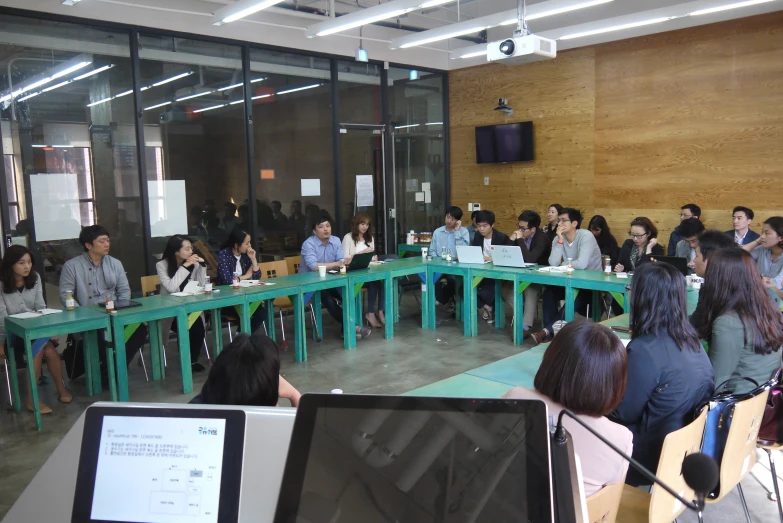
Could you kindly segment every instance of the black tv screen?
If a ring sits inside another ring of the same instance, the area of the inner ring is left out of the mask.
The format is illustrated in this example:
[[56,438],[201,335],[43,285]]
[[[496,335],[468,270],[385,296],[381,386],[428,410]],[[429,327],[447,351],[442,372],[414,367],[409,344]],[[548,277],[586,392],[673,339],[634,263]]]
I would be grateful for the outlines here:
[[520,122],[516,123],[476,127],[476,152],[478,164],[489,163],[499,163],[529,161],[534,160],[533,133],[533,122]]

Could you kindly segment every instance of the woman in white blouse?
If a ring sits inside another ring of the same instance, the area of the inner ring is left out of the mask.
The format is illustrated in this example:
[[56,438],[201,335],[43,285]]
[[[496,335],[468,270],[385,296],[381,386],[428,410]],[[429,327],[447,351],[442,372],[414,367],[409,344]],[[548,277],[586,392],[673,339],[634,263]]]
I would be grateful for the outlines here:
[[[353,219],[351,232],[345,235],[342,241],[342,245],[345,258],[352,258],[358,254],[375,252],[375,248],[370,215],[365,212],[358,212]],[[368,290],[368,313],[364,316],[372,328],[381,328],[385,323],[384,306],[385,302],[383,282],[378,281],[366,283]]]
[[[25,312],[33,312],[46,307],[43,296],[41,277],[32,269],[34,263],[32,254],[25,246],[13,245],[7,249],[0,265],[0,358],[6,358],[6,344],[5,317]],[[69,403],[73,400],[64,385],[61,358],[50,338],[43,338],[32,341],[31,345],[36,382],[40,378],[43,358],[46,357],[48,368],[57,390],[59,401],[63,403]],[[15,358],[24,353],[24,339],[9,334],[7,342],[12,345]],[[33,412],[32,404],[31,385],[28,379],[28,389],[27,410]],[[50,414],[52,409],[39,401],[40,414]]]
[[[206,277],[206,267],[202,258],[193,252],[192,242],[188,237],[181,235],[172,235],[168,241],[161,260],[156,265],[157,274],[161,282],[160,289],[161,294],[169,294],[182,291],[190,281],[197,282],[199,286],[204,286]],[[193,372],[203,372],[206,368],[197,361],[204,341],[205,329],[203,318],[199,317],[189,330],[191,364]],[[177,332],[177,325],[174,321],[169,329]],[[168,330],[164,330],[164,336],[168,337]]]

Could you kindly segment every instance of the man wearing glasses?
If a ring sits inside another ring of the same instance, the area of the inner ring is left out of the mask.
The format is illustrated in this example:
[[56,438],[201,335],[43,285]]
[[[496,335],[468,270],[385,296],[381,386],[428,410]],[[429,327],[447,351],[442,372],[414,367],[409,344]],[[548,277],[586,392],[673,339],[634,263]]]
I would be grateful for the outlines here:
[[[541,218],[539,214],[531,210],[525,210],[518,216],[518,230],[510,235],[510,241],[522,249],[524,263],[534,263],[546,266],[550,264],[548,260],[551,250],[551,243],[546,233],[540,230]],[[524,316],[523,321],[525,338],[529,335],[538,307],[538,301],[541,291],[541,285],[531,284],[524,290]],[[505,296],[513,296],[513,288],[509,287]],[[506,301],[513,301],[506,297]]]
[[[556,236],[552,243],[552,248],[549,260],[550,266],[562,266],[570,264],[575,270],[591,270],[598,271],[602,270],[601,253],[595,237],[591,231],[579,229],[583,218],[581,212],[572,208],[564,208],[559,215]],[[532,335],[539,344],[552,338],[553,334],[552,327],[555,321],[563,318],[563,309],[558,310],[559,301],[565,299],[565,288],[558,286],[550,286],[543,292],[543,304],[544,328]],[[575,297],[574,310],[580,314],[586,315],[586,308],[591,298],[591,292],[581,292]]]
[[[690,203],[681,207],[680,218],[681,222],[693,218],[700,221],[701,210],[699,206]],[[680,231],[681,225],[680,225],[671,233],[667,247],[667,256],[675,256],[676,254],[677,245],[683,238]]]

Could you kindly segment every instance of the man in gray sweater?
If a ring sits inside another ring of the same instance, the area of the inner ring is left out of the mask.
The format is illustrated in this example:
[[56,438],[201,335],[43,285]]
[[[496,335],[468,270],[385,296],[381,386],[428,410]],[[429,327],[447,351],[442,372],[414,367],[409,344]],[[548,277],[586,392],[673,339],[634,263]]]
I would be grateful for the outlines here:
[[[558,225],[549,260],[550,266],[566,266],[570,263],[575,270],[602,270],[600,249],[592,232],[579,229],[583,218],[581,212],[572,208],[564,208],[558,218]],[[543,292],[543,318],[544,328],[540,331],[532,334],[538,344],[552,338],[552,324],[559,319],[563,319],[563,311],[558,309],[559,301],[565,299],[565,288],[558,286],[550,286]],[[575,299],[575,310],[581,314],[586,314],[586,309],[591,297],[589,292],[580,292]]]

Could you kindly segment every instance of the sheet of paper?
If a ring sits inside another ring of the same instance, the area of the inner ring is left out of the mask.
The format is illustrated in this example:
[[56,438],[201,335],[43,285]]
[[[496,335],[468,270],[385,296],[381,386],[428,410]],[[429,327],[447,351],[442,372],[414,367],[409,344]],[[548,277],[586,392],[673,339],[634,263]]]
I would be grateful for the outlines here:
[[35,225],[35,235],[37,241],[48,241],[78,238],[81,230],[81,216],[77,175],[78,174],[34,174],[29,177]]
[[415,193],[415,201],[418,202],[424,202],[425,197],[425,193],[423,192],[419,192]]
[[198,282],[194,281],[189,281],[183,290],[183,292],[188,293],[195,293],[202,289],[198,284]]
[[374,205],[373,183],[373,179],[372,175],[356,175],[356,203],[357,207],[370,207]]
[[148,182],[148,194],[151,232],[151,237],[163,237],[178,234],[187,234],[188,230],[187,218],[186,185],[184,180],[157,180]]
[[431,186],[430,182],[423,182],[421,185],[421,190],[425,192],[430,191],[431,189],[430,185]]
[[431,203],[431,192],[428,190],[424,192],[424,197],[425,195],[424,202],[427,203]]
[[60,313],[63,311],[59,309],[44,308],[36,311],[42,315],[47,315]]
[[184,292],[180,291],[180,292],[171,293],[171,296],[182,297],[192,296],[194,294],[190,292]]
[[36,312],[22,312],[24,313],[20,313],[12,315],[9,317],[20,319],[28,319],[41,317],[41,314],[40,314]]
[[303,197],[308,196],[321,196],[320,183],[320,179],[301,179],[301,194]]

